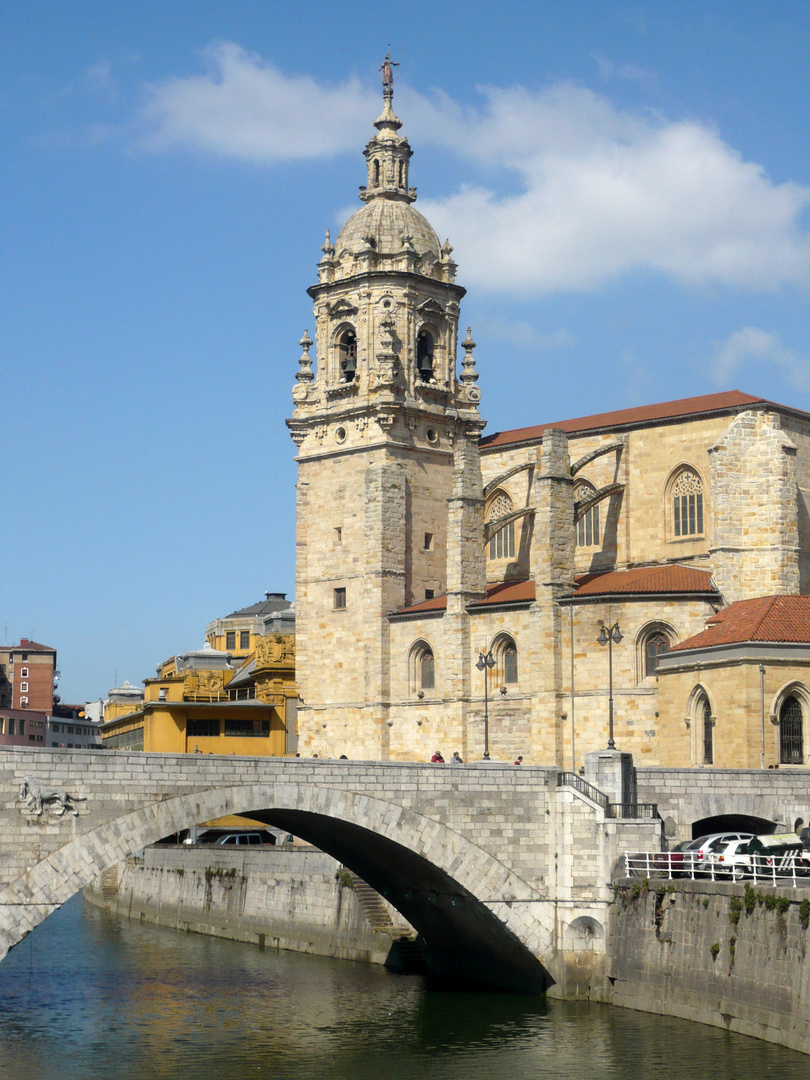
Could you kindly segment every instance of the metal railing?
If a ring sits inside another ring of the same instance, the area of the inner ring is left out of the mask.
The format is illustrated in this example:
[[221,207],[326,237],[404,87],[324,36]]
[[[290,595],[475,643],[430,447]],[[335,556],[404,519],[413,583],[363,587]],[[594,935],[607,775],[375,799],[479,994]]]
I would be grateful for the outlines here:
[[606,794],[587,782],[578,774],[571,772],[562,772],[557,775],[557,787],[571,786],[601,807],[608,818],[628,818],[633,819],[648,818],[655,819],[658,815],[657,804],[611,802]]
[[624,859],[626,876],[662,879],[685,878],[695,880],[703,880],[763,883],[784,887],[801,887],[810,888],[810,864],[800,855],[773,858],[754,856],[749,864],[730,865],[711,858],[693,859],[690,852],[625,852]]

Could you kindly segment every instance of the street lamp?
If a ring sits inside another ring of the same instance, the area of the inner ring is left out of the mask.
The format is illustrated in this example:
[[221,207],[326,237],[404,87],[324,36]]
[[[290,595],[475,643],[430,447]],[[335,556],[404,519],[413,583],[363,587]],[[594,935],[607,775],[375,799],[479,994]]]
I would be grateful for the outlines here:
[[612,644],[621,642],[623,638],[618,622],[608,629],[603,623],[597,642],[603,647],[608,644],[609,666],[609,730],[608,749],[616,749],[613,735],[613,689],[612,666]]
[[492,655],[492,651],[490,650],[486,653],[479,651],[479,657],[476,667],[479,671],[484,671],[484,684],[485,694],[484,703],[485,707],[484,720],[484,760],[489,760],[488,735],[488,671],[495,666],[496,662]]

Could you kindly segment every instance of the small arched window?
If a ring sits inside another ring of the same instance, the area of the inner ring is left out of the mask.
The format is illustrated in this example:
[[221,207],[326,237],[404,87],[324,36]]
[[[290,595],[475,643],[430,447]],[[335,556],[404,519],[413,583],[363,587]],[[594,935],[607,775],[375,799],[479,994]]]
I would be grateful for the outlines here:
[[672,518],[672,537],[679,538],[703,535],[704,523],[703,488],[701,478],[694,469],[684,468],[675,477],[670,488],[670,498]]
[[[600,542],[600,526],[599,503],[587,510],[578,520],[576,526],[576,542],[578,546],[598,546]],[[574,492],[575,503],[583,502],[595,494],[596,490],[590,483],[583,481],[576,485]]]
[[357,338],[354,330],[350,328],[342,333],[339,340],[339,348],[341,380],[345,382],[354,382],[357,372]]
[[703,750],[703,764],[709,765],[713,764],[713,731],[714,723],[712,715],[711,706],[707,696],[704,694],[700,703],[698,714],[702,722]]
[[655,631],[648,636],[645,643],[645,663],[644,667],[646,676],[656,675],[660,657],[668,652],[670,648],[670,644],[668,636],[660,631]]
[[782,703],[779,713],[780,743],[780,763],[799,765],[803,764],[803,717],[801,703],[795,695],[791,694]]
[[518,654],[515,645],[512,643],[505,648],[503,652],[503,675],[505,684],[510,684],[517,683],[518,679]]
[[434,338],[427,330],[421,330],[417,338],[417,377],[424,382],[431,382],[434,378]]
[[374,176],[373,179],[374,187],[379,186],[380,182],[380,165],[379,160],[375,159],[373,163]]
[[399,187],[404,186],[404,162],[400,161],[399,164]]
[[[510,521],[491,535],[489,546],[489,555],[490,559],[515,558],[515,521]],[[509,495],[500,490],[494,497],[490,503],[487,512],[487,524],[491,526],[514,512],[514,505]]]
[[418,641],[412,646],[410,656],[410,680],[411,692],[417,692],[421,695],[424,690],[433,690],[435,686],[435,661],[433,651],[429,644],[424,641]]

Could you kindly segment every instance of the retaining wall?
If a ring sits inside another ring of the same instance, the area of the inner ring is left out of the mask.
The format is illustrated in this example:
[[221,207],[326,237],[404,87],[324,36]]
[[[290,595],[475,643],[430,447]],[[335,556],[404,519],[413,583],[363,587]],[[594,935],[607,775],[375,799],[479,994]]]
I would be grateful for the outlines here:
[[611,1001],[616,1005],[697,1021],[773,1042],[810,1054],[810,961],[807,956],[810,939],[810,889],[779,889],[697,881],[643,883],[637,878],[618,882],[617,900],[610,908],[608,942],[608,979],[612,982]]
[[[84,895],[91,903],[141,921],[265,946],[353,960],[384,963],[391,947],[391,935],[373,929],[352,888],[340,880],[338,863],[324,853],[309,849],[275,848],[252,850],[205,847],[148,847],[140,858],[130,858],[105,872]],[[397,913],[396,924],[407,927]]]

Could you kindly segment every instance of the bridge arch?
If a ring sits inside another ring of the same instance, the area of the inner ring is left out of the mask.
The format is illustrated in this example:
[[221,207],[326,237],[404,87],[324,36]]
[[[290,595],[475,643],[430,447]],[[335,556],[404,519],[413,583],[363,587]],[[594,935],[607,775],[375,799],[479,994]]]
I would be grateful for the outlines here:
[[0,892],[0,958],[45,918],[105,870],[165,836],[200,822],[238,813],[286,830],[321,848],[361,876],[397,908],[424,938],[431,967],[440,974],[467,978],[522,991],[542,992],[554,981],[542,959],[551,942],[553,913],[538,892],[497,858],[443,823],[380,798],[309,782],[282,781],[210,788],[153,802],[72,838]]

